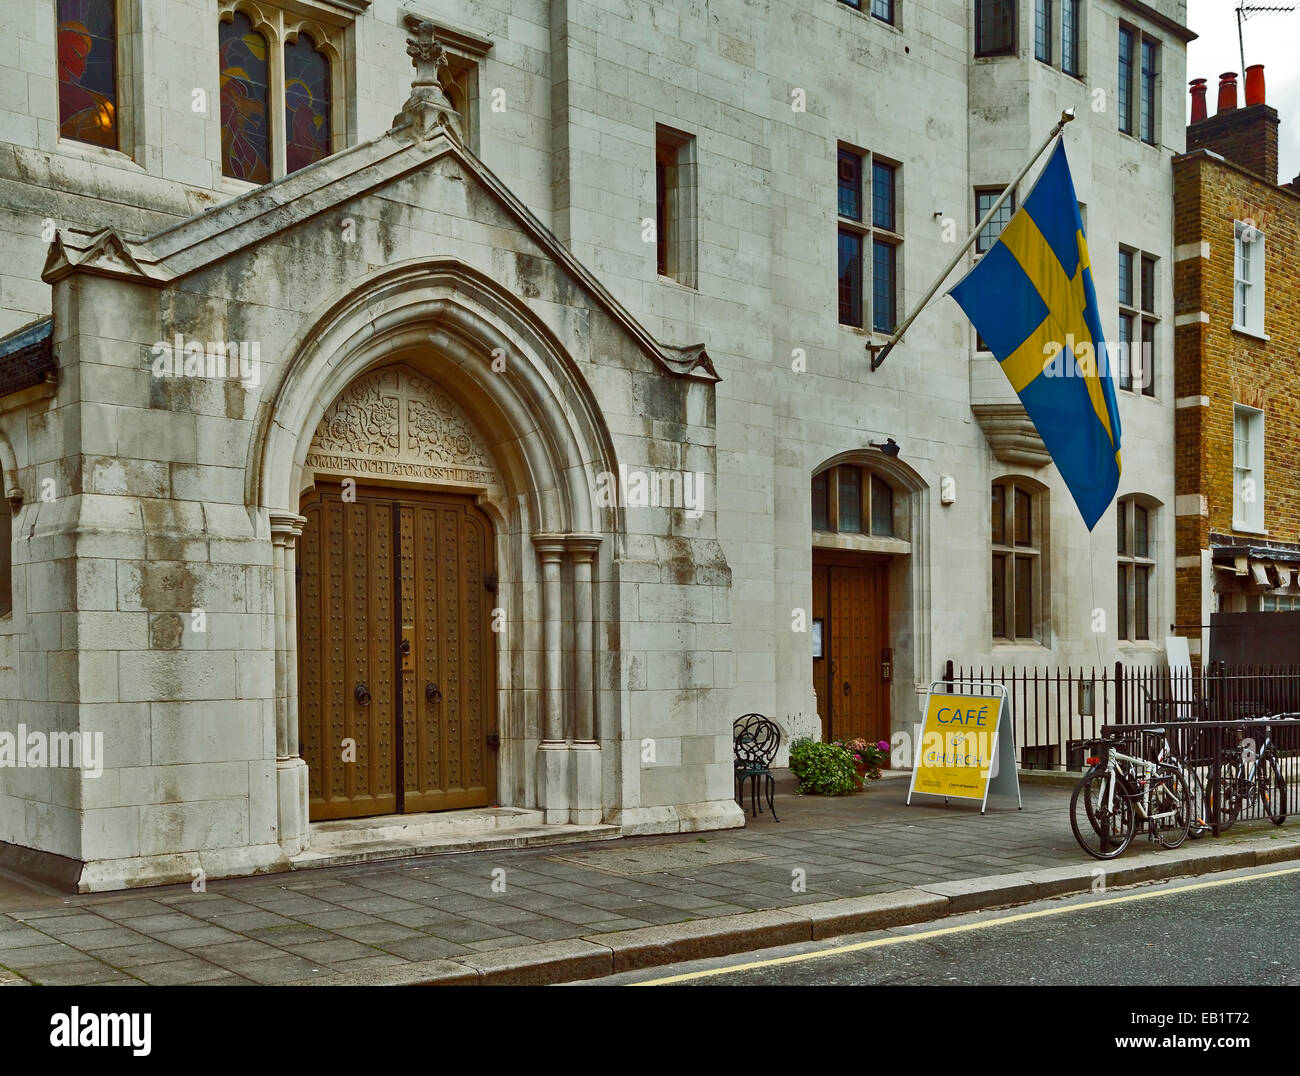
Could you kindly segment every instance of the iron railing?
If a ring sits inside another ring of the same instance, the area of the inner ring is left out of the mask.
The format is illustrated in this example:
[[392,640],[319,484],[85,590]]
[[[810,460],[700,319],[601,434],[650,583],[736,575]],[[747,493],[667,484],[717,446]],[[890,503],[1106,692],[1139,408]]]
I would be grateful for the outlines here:
[[[1021,768],[1079,771],[1084,767],[1083,741],[1100,736],[1105,726],[1185,722],[1238,722],[1281,713],[1300,712],[1300,666],[1227,666],[1219,662],[1200,668],[1172,669],[1166,666],[1126,666],[1117,661],[1113,667],[1050,668],[959,666],[947,661],[944,680],[981,680],[1002,683],[1007,689]],[[1286,725],[1273,738],[1282,753],[1300,751],[1300,728]]]

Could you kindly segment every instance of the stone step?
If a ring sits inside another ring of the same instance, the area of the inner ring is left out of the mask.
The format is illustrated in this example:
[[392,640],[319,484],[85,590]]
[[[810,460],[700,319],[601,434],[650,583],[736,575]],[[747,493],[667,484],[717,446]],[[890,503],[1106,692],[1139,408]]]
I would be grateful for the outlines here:
[[398,842],[410,844],[427,840],[543,825],[543,811],[508,807],[492,807],[314,822],[311,828],[311,848],[321,850],[328,848],[350,847],[358,842]]
[[340,842],[333,845],[317,845],[314,831],[311,848],[290,860],[293,869],[305,869],[429,855],[557,845],[621,838],[621,826],[601,825],[511,826],[482,830],[476,833],[462,833],[416,839],[358,839],[348,843]]

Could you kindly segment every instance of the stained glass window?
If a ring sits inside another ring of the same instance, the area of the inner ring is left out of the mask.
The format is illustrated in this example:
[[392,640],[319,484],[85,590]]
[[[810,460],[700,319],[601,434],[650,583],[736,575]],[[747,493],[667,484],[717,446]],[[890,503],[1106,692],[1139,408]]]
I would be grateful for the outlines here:
[[248,17],[236,11],[232,21],[219,23],[220,98],[222,131],[223,172],[226,176],[257,183],[265,183],[271,179],[267,46],[265,37],[256,31]]
[[116,66],[115,0],[58,0],[57,11],[58,18],[57,41],[60,136],[118,149]]
[[286,149],[286,170],[291,173],[330,154],[330,70],[328,58],[320,52],[310,35],[303,33],[293,42],[286,44],[284,51],[287,144]]

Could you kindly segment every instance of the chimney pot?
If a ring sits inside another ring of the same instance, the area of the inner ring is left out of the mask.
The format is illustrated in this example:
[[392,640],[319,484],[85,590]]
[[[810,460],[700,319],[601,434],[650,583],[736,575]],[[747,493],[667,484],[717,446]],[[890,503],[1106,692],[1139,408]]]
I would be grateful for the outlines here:
[[1190,122],[1194,124],[1207,118],[1207,113],[1207,80],[1203,78],[1192,79],[1190,83],[1191,103],[1191,117]]
[[1247,66],[1245,74],[1245,102],[1247,106],[1262,104],[1266,102],[1264,67],[1263,63]]
[[1218,94],[1217,113],[1233,110],[1237,107],[1237,72],[1226,72],[1221,74]]

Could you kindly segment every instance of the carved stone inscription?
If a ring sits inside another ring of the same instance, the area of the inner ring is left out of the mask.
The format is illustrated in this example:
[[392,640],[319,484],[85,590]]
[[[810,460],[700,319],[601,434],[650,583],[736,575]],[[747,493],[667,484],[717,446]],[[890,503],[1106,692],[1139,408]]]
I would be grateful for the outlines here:
[[304,463],[317,471],[424,479],[446,483],[482,486],[495,482],[491,460],[483,440],[456,403],[430,378],[404,366],[383,369],[357,379],[337,398],[322,418]]

